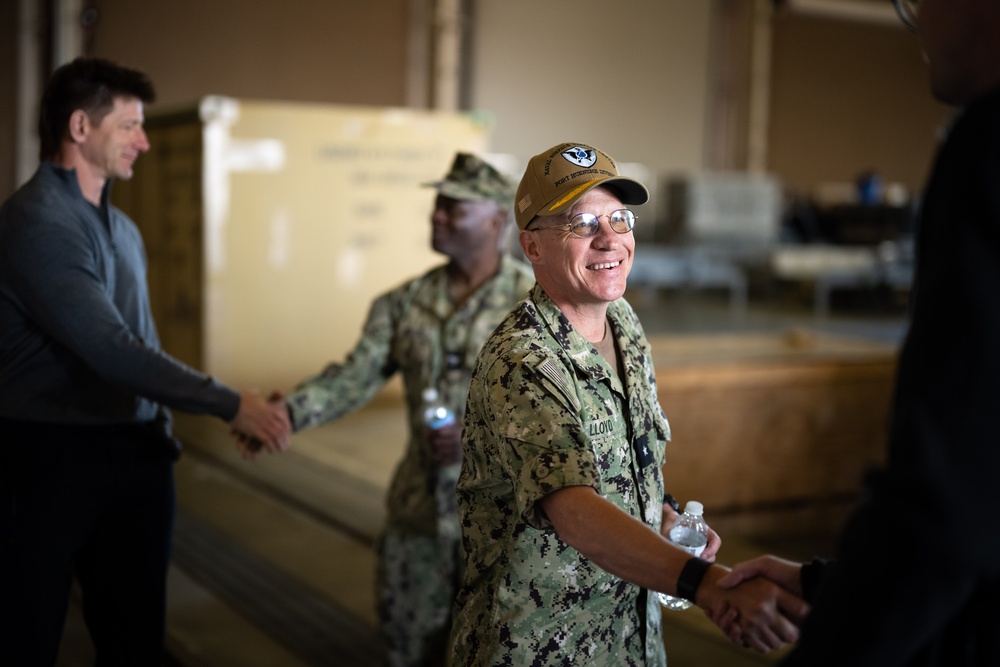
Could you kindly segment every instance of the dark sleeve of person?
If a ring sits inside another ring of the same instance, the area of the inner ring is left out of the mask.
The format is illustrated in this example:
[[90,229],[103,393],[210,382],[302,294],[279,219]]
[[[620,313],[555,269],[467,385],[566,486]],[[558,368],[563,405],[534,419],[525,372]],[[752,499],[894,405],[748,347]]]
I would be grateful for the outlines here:
[[816,558],[802,566],[800,576],[804,599],[811,604],[815,602],[823,581],[830,571],[833,564],[825,559]]
[[[6,235],[2,261],[10,263],[7,273],[30,319],[53,341],[73,354],[95,373],[106,381],[152,400],[187,412],[212,414],[227,421],[235,417],[239,406],[239,394],[210,377],[187,366],[160,350],[152,320],[148,320],[149,339],[143,339],[125,320],[111,293],[129,303],[138,303],[136,319],[149,318],[145,277],[145,258],[141,240],[129,221],[129,232],[120,236],[115,252],[126,256],[124,260],[99,255],[99,244],[95,243],[84,226],[39,224],[22,225]],[[102,263],[111,261],[127,264],[136,277],[133,285],[121,271],[119,284],[106,285]]]
[[867,498],[841,534],[836,565],[826,574],[798,644],[785,661],[786,667],[1000,664],[982,656],[996,656],[1000,618],[997,602],[1000,576],[1000,525],[995,518],[1000,510],[1000,436],[995,417],[1000,400],[1000,186],[1000,96],[970,108],[956,124],[938,158],[925,199],[918,250],[918,271],[913,322],[900,359],[890,426],[890,453],[887,468],[869,477]]

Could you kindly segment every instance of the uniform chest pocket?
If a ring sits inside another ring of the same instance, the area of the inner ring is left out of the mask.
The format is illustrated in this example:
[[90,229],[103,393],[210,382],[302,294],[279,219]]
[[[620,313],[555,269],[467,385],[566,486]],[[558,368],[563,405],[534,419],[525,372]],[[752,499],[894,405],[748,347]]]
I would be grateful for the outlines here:
[[620,413],[610,414],[603,413],[587,415],[583,421],[583,433],[594,452],[596,458],[606,470],[627,467],[629,455],[629,443],[630,429],[627,422]]

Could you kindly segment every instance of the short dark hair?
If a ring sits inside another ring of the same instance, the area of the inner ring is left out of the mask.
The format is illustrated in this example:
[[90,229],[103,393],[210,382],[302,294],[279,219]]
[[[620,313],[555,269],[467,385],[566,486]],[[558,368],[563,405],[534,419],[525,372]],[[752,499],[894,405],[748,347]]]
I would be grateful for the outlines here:
[[42,97],[39,118],[40,158],[45,161],[56,157],[68,129],[69,118],[75,110],[83,110],[94,124],[98,124],[113,107],[115,98],[135,98],[147,104],[155,100],[155,93],[152,83],[144,73],[123,67],[104,59],[80,57],[57,69],[50,78]]

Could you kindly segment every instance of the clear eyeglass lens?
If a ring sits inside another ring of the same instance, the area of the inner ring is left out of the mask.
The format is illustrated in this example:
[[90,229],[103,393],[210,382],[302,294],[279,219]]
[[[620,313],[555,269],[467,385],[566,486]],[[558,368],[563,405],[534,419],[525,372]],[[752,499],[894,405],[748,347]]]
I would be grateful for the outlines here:
[[609,218],[609,223],[613,230],[619,233],[625,233],[633,229],[636,217],[633,212],[627,209],[622,209],[613,212]]
[[576,215],[571,220],[571,232],[575,235],[581,237],[589,237],[595,235],[599,227],[599,220],[595,215],[586,213]]
[[598,216],[588,213],[582,213],[573,217],[570,222],[571,231],[575,236],[586,238],[594,235],[598,232],[600,218],[607,217],[611,228],[618,233],[626,233],[634,227],[635,217],[634,213],[627,209],[619,209],[605,216]]

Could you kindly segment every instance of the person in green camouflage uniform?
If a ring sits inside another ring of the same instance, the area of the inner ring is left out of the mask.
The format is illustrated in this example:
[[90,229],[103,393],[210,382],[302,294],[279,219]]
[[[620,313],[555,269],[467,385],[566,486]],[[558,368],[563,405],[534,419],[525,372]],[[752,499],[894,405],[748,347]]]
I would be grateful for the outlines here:
[[[330,422],[366,404],[396,372],[403,374],[410,434],[405,453],[394,474],[388,494],[388,521],[378,540],[377,604],[388,663],[393,666],[443,665],[453,603],[461,561],[458,554],[459,536],[454,491],[461,451],[461,422],[473,364],[480,348],[501,319],[529,290],[535,281],[527,265],[501,252],[502,240],[508,225],[513,183],[480,158],[460,152],[445,179],[429,185],[439,190],[432,218],[434,249],[448,256],[449,262],[378,297],[371,306],[360,340],[344,362],[328,365],[320,374],[304,381],[286,398],[295,431]],[[422,391],[433,387],[458,418],[457,424],[430,433],[422,423]],[[435,488],[446,505],[435,502]]]
[[[586,658],[596,665],[663,664],[663,647],[661,633],[658,600],[584,558],[560,540],[537,501],[551,491],[570,485],[587,485],[658,532],[662,514],[663,480],[660,470],[670,429],[657,401],[646,339],[635,314],[623,299],[612,303],[607,314],[627,371],[624,384],[592,346],[574,327],[537,284],[530,296],[501,325],[485,349],[471,386],[466,431],[468,472],[461,485],[463,523],[470,537],[470,569],[489,572],[497,587],[478,587],[460,602],[477,612],[455,629],[469,633],[457,648],[457,664],[497,664],[500,652],[509,655],[514,665],[561,664],[568,655],[574,665]],[[483,652],[482,661],[476,656],[462,657],[464,652]]]
[[511,311],[483,347],[475,367],[465,416],[463,461],[458,496],[466,563],[455,607],[450,653],[454,667],[504,665],[542,667],[553,665],[666,665],[659,604],[650,589],[686,597],[713,610],[727,606],[788,642],[796,626],[776,613],[777,601],[797,602],[772,584],[759,584],[727,597],[709,583],[723,576],[724,569],[710,565],[721,543],[715,532],[700,559],[672,546],[660,532],[665,511],[662,469],[670,428],[658,401],[650,347],[637,317],[622,297],[634,250],[633,215],[624,205],[644,203],[649,195],[640,183],[620,176],[610,156],[583,144],[562,144],[531,159],[514,201],[521,245],[538,279],[528,298]]

